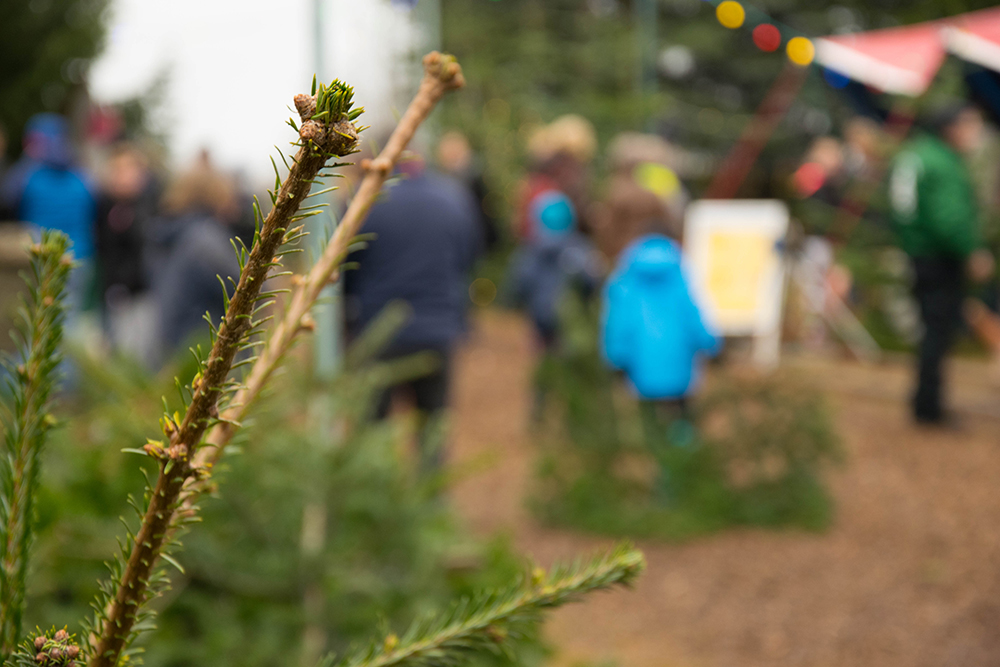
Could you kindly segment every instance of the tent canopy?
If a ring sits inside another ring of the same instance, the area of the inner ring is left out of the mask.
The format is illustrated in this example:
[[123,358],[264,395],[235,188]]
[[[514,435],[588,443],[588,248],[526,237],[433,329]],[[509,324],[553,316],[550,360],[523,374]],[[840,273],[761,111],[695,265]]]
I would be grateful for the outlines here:
[[947,19],[931,21],[903,27],[819,38],[815,40],[817,61],[825,67],[859,82],[889,93],[918,96],[926,91],[949,52],[963,59],[994,71],[1000,71],[1000,7],[968,13]]

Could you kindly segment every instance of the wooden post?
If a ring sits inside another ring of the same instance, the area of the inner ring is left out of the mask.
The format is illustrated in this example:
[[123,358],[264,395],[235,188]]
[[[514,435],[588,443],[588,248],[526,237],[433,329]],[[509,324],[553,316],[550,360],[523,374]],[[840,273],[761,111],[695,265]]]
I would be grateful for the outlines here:
[[740,139],[718,169],[705,195],[705,199],[730,199],[735,197],[763,149],[784,117],[797,95],[806,77],[807,69],[788,62],[771,87],[757,111],[744,130]]

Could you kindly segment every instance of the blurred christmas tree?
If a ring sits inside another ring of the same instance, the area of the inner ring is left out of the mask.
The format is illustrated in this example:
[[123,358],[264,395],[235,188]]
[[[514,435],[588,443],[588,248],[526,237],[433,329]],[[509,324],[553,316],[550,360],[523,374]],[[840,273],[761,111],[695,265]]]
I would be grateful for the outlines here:
[[691,395],[691,416],[679,419],[659,411],[657,404],[640,402],[604,363],[598,346],[597,308],[572,299],[565,303],[563,315],[565,335],[558,349],[541,362],[536,380],[546,391],[546,413],[538,439],[540,447],[539,484],[533,503],[538,516],[552,524],[612,535],[680,540],[736,526],[794,527],[820,531],[831,523],[834,507],[824,479],[827,467],[841,459],[840,444],[824,401],[814,388],[785,374],[768,377],[719,369],[709,375],[706,389]]
[[[354,643],[367,640],[380,622],[397,627],[482,587],[502,585],[517,575],[521,564],[503,544],[479,544],[466,537],[434,490],[438,481],[419,478],[400,451],[400,423],[371,424],[366,420],[375,391],[401,376],[426,371],[426,361],[416,358],[392,366],[364,360],[339,377],[329,395],[298,364],[261,408],[239,445],[246,455],[230,457],[219,476],[225,492],[203,503],[203,523],[185,539],[185,549],[176,556],[184,569],[161,604],[154,649],[144,658],[147,665],[231,665],[314,664],[327,649],[343,654]],[[84,390],[69,419],[70,426],[57,434],[47,457],[41,504],[39,559],[35,561],[27,627],[72,624],[88,610],[94,582],[106,572],[103,561],[114,548],[123,496],[141,494],[142,478],[130,473],[134,460],[119,453],[122,448],[156,434],[155,423],[167,385],[124,363],[88,362],[85,369]],[[522,664],[533,663],[541,648],[533,638],[514,650]]]
[[79,98],[78,94],[86,90],[86,76],[89,63],[101,50],[105,32],[105,19],[108,0],[19,0],[0,3],[0,127],[8,133],[8,155],[20,151],[20,131],[30,116],[41,111],[66,112]]
[[[747,20],[740,28],[728,29],[717,20],[715,0],[443,0],[444,46],[463,60],[472,83],[465,94],[446,103],[446,122],[467,132],[481,149],[498,193],[508,194],[524,143],[532,126],[566,112],[581,113],[595,124],[602,143],[620,131],[655,130],[682,146],[722,156],[731,148],[787,63],[783,43],[796,34],[809,37],[889,27],[994,6],[992,0],[890,0],[874,3],[851,0],[747,0]],[[812,137],[834,131],[851,110],[845,98],[824,79],[821,68],[811,66],[799,95],[768,145],[747,187],[749,196],[783,195],[784,182],[773,182],[772,172],[787,172]],[[783,44],[771,53],[755,45],[753,28],[763,20],[779,27]],[[696,195],[706,183],[690,183]],[[958,80],[946,67],[943,77]]]

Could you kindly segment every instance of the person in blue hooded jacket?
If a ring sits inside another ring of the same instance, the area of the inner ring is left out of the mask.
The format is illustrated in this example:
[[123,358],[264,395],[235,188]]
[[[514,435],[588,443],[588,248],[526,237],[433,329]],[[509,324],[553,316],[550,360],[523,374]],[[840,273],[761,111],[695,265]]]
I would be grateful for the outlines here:
[[684,412],[686,399],[696,385],[699,356],[715,356],[721,346],[721,340],[709,330],[692,298],[682,265],[680,248],[676,242],[661,234],[651,233],[638,239],[626,248],[605,287],[603,317],[603,352],[610,365],[624,372],[635,392],[643,401],[675,404]]
[[95,199],[87,179],[75,164],[68,124],[64,118],[55,114],[43,113],[32,117],[25,128],[24,139],[24,155],[10,170],[5,179],[2,190],[3,202],[18,219],[38,228],[57,230],[66,233],[72,243],[72,250],[76,260],[88,260],[94,255],[94,233],[96,210]]
[[69,284],[69,307],[72,314],[82,308],[91,279],[95,242],[96,201],[87,178],[76,165],[67,120],[55,114],[43,113],[32,117],[25,128],[23,156],[6,174],[0,195],[4,208],[17,219],[28,224],[34,233],[44,229],[61,231],[69,237],[72,255],[78,263]]

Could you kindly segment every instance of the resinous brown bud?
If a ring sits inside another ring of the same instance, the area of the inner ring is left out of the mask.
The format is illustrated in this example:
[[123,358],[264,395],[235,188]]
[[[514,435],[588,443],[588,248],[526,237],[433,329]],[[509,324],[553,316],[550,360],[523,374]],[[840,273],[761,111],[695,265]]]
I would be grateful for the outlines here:
[[297,94],[294,98],[294,103],[302,121],[310,120],[316,112],[316,100],[314,96],[305,94]]
[[300,138],[304,141],[311,141],[318,146],[321,146],[326,133],[324,127],[320,122],[312,120],[306,120],[300,128]]
[[338,156],[344,156],[349,154],[355,149],[359,136],[357,130],[352,122],[345,120],[340,120],[331,124],[327,132],[327,138],[328,144],[324,147],[328,152]]

